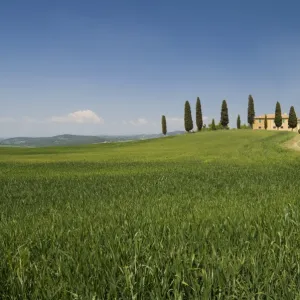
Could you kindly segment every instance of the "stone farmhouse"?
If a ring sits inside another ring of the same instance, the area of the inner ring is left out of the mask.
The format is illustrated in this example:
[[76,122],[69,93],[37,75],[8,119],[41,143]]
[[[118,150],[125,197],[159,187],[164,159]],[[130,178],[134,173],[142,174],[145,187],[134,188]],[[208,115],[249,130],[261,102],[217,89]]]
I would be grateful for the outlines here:
[[[261,115],[254,118],[254,122],[253,127],[254,130],[264,130],[264,127],[265,115]],[[277,130],[277,128],[274,121],[275,117],[275,114],[267,114],[267,118],[268,126],[267,130]],[[284,131],[292,131],[292,130],[288,125],[288,118],[289,118],[288,114],[282,114],[282,125],[279,129],[279,130]],[[298,126],[294,130],[296,133],[300,128],[300,120],[298,117]]]

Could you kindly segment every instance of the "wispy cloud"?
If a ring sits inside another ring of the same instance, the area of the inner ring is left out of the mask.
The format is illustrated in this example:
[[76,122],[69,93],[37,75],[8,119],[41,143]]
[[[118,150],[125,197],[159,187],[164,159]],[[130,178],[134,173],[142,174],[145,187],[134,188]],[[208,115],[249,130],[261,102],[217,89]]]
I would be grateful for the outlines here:
[[166,117],[167,122],[178,123],[183,124],[184,120],[183,118],[175,117]]
[[19,123],[23,124],[34,123],[46,123],[46,121],[44,120],[39,120],[28,116],[24,116],[22,117],[17,118],[9,117],[0,117],[0,123]]
[[130,124],[134,126],[147,125],[149,123],[147,119],[143,118],[138,118],[137,120],[133,120],[129,121],[129,125]]
[[[160,126],[160,122],[152,120],[149,120],[145,118],[139,118],[135,120],[125,121],[126,120],[122,121],[123,126],[124,125],[141,126],[151,125],[149,126],[156,126],[154,127]],[[180,117],[169,117],[167,116],[166,118],[168,126],[169,127],[173,129],[178,129],[184,126],[184,118]],[[204,116],[203,117],[203,121],[207,121],[208,119],[208,117]]]
[[21,121],[27,123],[43,123],[44,121],[37,120],[28,116],[23,116]]
[[78,111],[61,116],[54,116],[50,118],[50,121],[54,123],[68,123],[87,124],[102,124],[104,123],[104,119],[100,117],[94,112],[90,110],[80,110],[82,111]]
[[12,123],[17,121],[17,120],[11,117],[0,117],[0,123]]
[[[166,117],[167,121],[177,123],[182,123],[184,122],[184,118],[176,117]],[[207,116],[203,116],[203,121],[205,121],[209,119]]]

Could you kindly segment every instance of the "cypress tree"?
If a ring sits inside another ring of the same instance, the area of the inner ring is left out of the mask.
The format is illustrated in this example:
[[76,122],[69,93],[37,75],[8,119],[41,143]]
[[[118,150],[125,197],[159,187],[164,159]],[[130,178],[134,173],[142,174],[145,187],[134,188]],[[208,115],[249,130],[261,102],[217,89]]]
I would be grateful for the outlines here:
[[238,115],[237,120],[237,129],[241,129],[241,122],[240,115]]
[[226,100],[223,100],[221,110],[221,118],[220,122],[223,127],[226,128],[228,125],[229,124],[228,109]]
[[185,129],[188,133],[189,132],[193,129],[193,121],[192,119],[191,108],[188,100],[187,102],[186,100],[185,105],[184,119],[185,125]]
[[254,105],[254,101],[252,95],[249,95],[248,100],[248,122],[251,128],[253,128],[255,113]]
[[264,128],[266,131],[268,127],[267,116],[265,113],[264,126]]
[[215,123],[215,121],[216,120],[212,119],[211,129],[213,130],[217,130]]
[[196,123],[198,131],[202,131],[201,130],[203,126],[203,124],[202,109],[200,99],[201,98],[197,97],[196,106]]
[[289,114],[288,125],[291,129],[292,127],[292,132],[293,130],[293,129],[297,127],[297,117],[295,111],[294,106],[291,106]]
[[282,125],[282,118],[281,107],[279,102],[276,103],[275,115],[275,119],[274,121],[277,128],[277,131]]
[[167,133],[167,125],[166,118],[163,114],[162,119],[162,131],[163,135],[166,135]]

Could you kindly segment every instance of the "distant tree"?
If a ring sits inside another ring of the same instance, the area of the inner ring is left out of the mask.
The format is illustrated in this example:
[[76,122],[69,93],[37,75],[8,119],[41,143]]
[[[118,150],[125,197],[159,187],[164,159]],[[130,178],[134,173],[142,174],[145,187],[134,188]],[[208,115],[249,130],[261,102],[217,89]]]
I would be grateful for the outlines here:
[[248,125],[246,124],[242,124],[244,125],[241,125],[241,129],[250,129],[252,128]]
[[297,126],[297,118],[296,113],[294,107],[295,106],[291,106],[289,114],[288,125],[291,129],[292,127],[292,132]]
[[240,115],[238,115],[237,120],[237,129],[241,129],[241,120]]
[[212,119],[212,123],[208,125],[208,129],[211,130],[220,130],[229,129],[229,127],[228,126],[224,128],[222,124],[220,122],[217,124],[215,123],[215,119]]
[[189,102],[190,101],[186,101],[185,104],[185,111],[184,115],[185,129],[188,133],[189,132],[193,129],[193,122],[192,118],[191,109]]
[[267,116],[265,113],[264,124],[264,129],[267,130],[268,126],[268,121]]
[[227,128],[228,124],[229,124],[228,109],[226,100],[223,100],[221,110],[221,117],[220,121],[221,125],[225,128]]
[[221,123],[220,121],[217,125],[216,123],[216,130],[224,130],[224,129],[228,130],[230,128],[228,126],[224,127]]
[[203,123],[202,110],[200,99],[201,98],[197,97],[196,106],[196,123],[198,131],[201,131],[203,127]]
[[249,124],[251,128],[253,128],[255,113],[254,105],[254,101],[252,95],[249,95],[248,100],[248,124]]
[[167,125],[166,118],[163,114],[162,119],[162,131],[163,135],[166,135],[167,133]]
[[212,119],[211,130],[217,130],[215,123],[215,121],[216,120]]
[[281,107],[279,102],[276,103],[275,114],[275,119],[274,121],[277,128],[277,131],[282,125],[282,118]]

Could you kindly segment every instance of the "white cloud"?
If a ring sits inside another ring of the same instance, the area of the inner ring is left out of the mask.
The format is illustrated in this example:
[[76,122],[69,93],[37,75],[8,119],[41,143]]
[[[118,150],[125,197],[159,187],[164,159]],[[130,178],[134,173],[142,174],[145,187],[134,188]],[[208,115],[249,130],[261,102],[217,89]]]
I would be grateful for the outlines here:
[[[166,117],[167,121],[167,122],[176,123],[183,124],[184,120],[184,118],[174,117]],[[207,121],[208,119],[208,117],[207,116],[203,116],[203,121]]]
[[183,124],[184,120],[183,118],[173,117],[166,117],[167,122],[178,123]]
[[26,123],[40,123],[41,121],[40,122],[33,118],[27,116],[23,116],[25,117],[22,117],[22,121]]
[[133,120],[129,121],[130,124],[134,126],[136,126],[145,125],[149,123],[145,118],[140,118],[136,120]]
[[[152,120],[148,120],[144,118],[139,118],[135,120],[127,121],[123,120],[122,123],[124,125],[132,125],[137,127],[138,126],[143,126],[148,125],[158,127],[156,126],[160,126],[160,121],[159,123],[156,121]],[[171,130],[179,129],[183,127],[184,125],[184,118],[180,117],[166,117],[167,121],[168,128],[171,128]],[[204,116],[203,117],[203,121],[209,120],[208,119],[208,117]]]
[[11,123],[16,122],[16,119],[15,119],[11,117],[0,117],[0,123]]
[[82,124],[86,123],[93,124],[103,124],[104,122],[103,118],[99,117],[96,113],[90,110],[81,110],[83,111],[78,111],[62,116],[55,116],[51,117],[50,121],[56,123],[75,123]]

